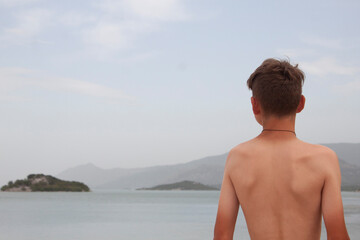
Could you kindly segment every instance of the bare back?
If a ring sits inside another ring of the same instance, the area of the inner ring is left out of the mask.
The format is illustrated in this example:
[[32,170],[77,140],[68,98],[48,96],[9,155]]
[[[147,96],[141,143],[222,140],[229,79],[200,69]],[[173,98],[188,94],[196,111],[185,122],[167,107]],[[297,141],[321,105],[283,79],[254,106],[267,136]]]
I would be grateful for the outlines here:
[[325,180],[324,167],[326,149],[321,146],[308,144],[295,138],[291,138],[286,140],[274,138],[270,140],[259,137],[239,145],[232,150],[228,168],[231,181],[233,185],[240,205],[244,213],[251,239],[320,239],[321,227],[321,195]]
[[308,144],[297,139],[295,132],[295,121],[297,114],[303,110],[305,105],[305,98],[302,94],[302,87],[304,80],[304,75],[297,65],[293,66],[287,61],[272,59],[266,59],[251,75],[247,81],[247,85],[252,91],[251,104],[255,120],[262,126],[263,130],[256,138],[235,147],[231,150],[226,161],[219,199],[218,210],[214,230],[214,240],[232,240],[240,205],[244,214],[251,240],[270,240],[295,239],[319,240],[321,232],[321,219],[323,215],[328,240],[349,240],[345,223],[341,193],[341,174],[338,160],[335,152],[323,146]]

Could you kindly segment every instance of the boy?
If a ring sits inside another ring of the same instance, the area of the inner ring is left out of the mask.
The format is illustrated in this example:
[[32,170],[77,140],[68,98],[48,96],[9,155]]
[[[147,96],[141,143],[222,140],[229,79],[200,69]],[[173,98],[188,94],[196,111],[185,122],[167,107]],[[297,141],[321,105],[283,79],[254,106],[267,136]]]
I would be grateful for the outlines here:
[[341,191],[341,181],[340,170],[336,154],[332,150],[320,145],[313,145],[297,139],[295,132],[295,121],[296,113],[300,113],[304,109],[305,99],[302,93],[302,87],[304,80],[304,75],[297,65],[293,66],[287,61],[271,59],[267,59],[255,71],[247,81],[248,86],[252,91],[251,103],[253,112],[258,123],[263,126],[263,131],[256,138],[236,146],[229,153],[225,166],[214,233],[214,240],[233,239],[233,235],[238,211],[240,205],[244,214],[251,240],[280,240],[284,239],[319,240],[321,232],[321,219],[323,214],[327,233],[327,239],[349,239],[344,219]]

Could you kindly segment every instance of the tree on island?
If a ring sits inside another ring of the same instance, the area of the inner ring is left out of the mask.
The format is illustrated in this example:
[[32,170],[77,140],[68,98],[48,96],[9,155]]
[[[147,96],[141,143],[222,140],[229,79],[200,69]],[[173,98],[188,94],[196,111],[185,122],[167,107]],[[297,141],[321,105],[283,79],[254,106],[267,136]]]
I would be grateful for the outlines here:
[[1,189],[1,191],[29,191],[33,192],[38,191],[56,191],[77,192],[89,192],[90,190],[88,186],[83,183],[74,181],[67,181],[61,180],[50,175],[38,174],[30,174],[24,179],[14,181],[9,181],[7,185],[4,185]]

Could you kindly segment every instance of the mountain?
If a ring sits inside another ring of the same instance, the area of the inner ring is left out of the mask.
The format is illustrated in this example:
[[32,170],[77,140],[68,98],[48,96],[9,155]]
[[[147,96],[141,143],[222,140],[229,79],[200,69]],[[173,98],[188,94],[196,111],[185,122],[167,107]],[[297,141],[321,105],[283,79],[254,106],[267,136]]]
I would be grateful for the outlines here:
[[133,189],[146,187],[150,187],[161,184],[178,182],[186,180],[197,182],[207,185],[213,186],[218,188],[221,184],[224,165],[228,153],[219,155],[207,157],[186,163],[171,165],[167,165],[142,168],[122,169],[124,168],[107,169],[103,169],[90,164],[81,165],[64,171],[56,176],[63,179],[68,179],[85,182],[87,184],[92,188],[113,189]]
[[223,154],[221,155],[213,156],[204,158],[187,163],[181,164],[150,167],[127,176],[121,176],[114,180],[105,184],[99,185],[100,188],[121,188],[132,189],[144,187],[150,187],[157,185],[182,181],[187,180],[201,183],[207,185],[217,187],[221,185],[223,171],[227,154]]
[[[158,185],[180,182],[186,180],[196,182],[217,188],[221,186],[223,172],[226,159],[228,153],[203,158],[189,162],[180,164],[128,169],[117,168],[113,169],[102,169],[97,167],[92,164],[83,165],[66,170],[57,176],[63,179],[70,179],[84,182],[93,188],[110,189],[128,189],[147,188]],[[360,189],[360,163],[359,165],[360,156],[359,152],[360,144],[343,143],[337,144],[322,144],[333,149],[338,154],[342,177],[342,183],[343,189],[351,190]]]
[[341,159],[339,159],[339,163],[341,171],[342,179],[342,189],[345,190],[355,191],[356,190],[360,190],[360,167],[357,166],[353,164],[351,164]]
[[168,184],[159,185],[149,188],[142,188],[136,190],[220,190],[217,188],[212,187],[199,183],[198,183],[191,181],[182,181],[180,182]]
[[58,174],[57,177],[64,179],[73,179],[78,181],[85,182],[91,187],[97,187],[104,184],[111,182],[118,178],[122,177],[126,177],[135,173],[141,172],[143,168],[129,169],[120,168],[108,169],[103,169],[98,167],[91,163],[87,163],[89,164],[80,165],[66,170]]

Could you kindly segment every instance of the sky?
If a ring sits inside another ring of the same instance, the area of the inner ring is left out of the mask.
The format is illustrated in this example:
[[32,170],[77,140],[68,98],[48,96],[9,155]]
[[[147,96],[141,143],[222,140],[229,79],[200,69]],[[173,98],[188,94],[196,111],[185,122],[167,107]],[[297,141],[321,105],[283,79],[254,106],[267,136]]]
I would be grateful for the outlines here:
[[306,98],[306,107],[297,117],[296,133],[300,139],[313,143],[360,142],[360,27],[360,2],[347,0],[339,1],[285,1],[141,0],[86,0],[82,1],[0,0],[0,183],[24,177],[31,173],[57,174],[68,168],[83,164],[92,163],[101,168],[128,168],[180,163],[227,152],[234,146],[259,134],[262,128],[256,123],[252,114],[250,101],[251,93],[245,84],[249,76],[266,58],[288,58],[305,72],[306,76],[303,92]]

